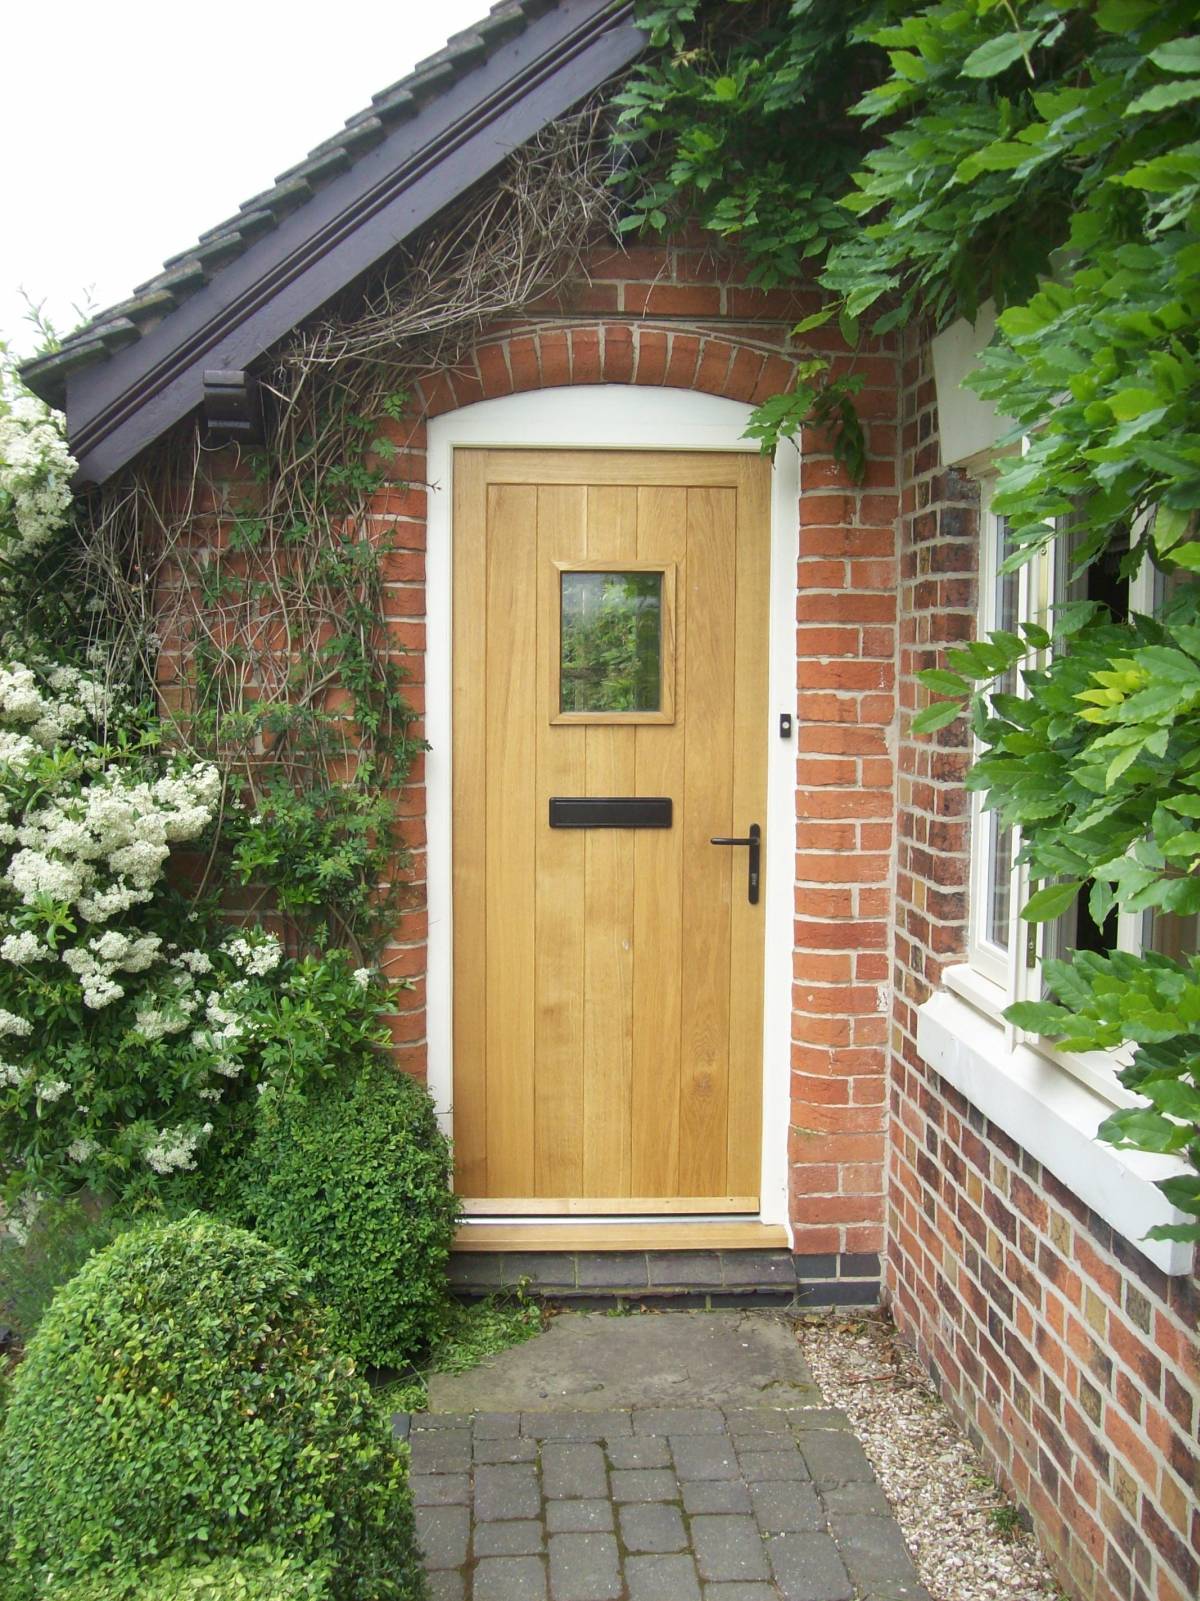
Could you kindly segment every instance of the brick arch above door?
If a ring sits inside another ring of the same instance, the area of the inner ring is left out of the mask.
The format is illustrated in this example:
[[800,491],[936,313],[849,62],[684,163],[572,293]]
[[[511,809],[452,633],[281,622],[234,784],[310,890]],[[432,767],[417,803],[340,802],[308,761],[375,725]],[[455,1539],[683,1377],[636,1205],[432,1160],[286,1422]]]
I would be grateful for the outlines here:
[[665,322],[603,320],[592,322],[526,324],[485,336],[459,365],[427,375],[414,386],[414,410],[430,419],[461,407],[514,394],[566,386],[616,384],[684,390],[753,405],[787,389],[794,379],[796,362],[779,352],[778,332],[768,327],[738,340],[694,325]]

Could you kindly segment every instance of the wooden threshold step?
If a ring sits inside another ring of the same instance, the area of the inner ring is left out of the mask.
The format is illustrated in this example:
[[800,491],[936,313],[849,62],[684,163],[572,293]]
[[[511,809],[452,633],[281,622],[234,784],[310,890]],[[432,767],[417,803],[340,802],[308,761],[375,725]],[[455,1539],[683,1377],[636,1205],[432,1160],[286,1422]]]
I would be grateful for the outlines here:
[[788,1248],[789,1242],[785,1227],[747,1221],[578,1223],[573,1221],[528,1223],[472,1222],[459,1226],[452,1249],[457,1252],[527,1252],[753,1250]]

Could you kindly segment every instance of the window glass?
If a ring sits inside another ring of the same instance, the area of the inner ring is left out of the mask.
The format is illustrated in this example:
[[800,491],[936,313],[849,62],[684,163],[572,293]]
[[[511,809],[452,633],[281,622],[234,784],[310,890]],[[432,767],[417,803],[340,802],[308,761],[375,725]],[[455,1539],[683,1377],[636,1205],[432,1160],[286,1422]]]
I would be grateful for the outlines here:
[[565,713],[659,712],[662,695],[662,645],[663,575],[661,571],[566,571],[561,574],[561,627],[560,710]]
[[[986,832],[988,855],[986,875],[986,937],[1001,950],[1008,951],[1010,944],[1010,889],[1013,853],[1013,830],[1001,825],[996,813],[986,813]],[[992,601],[993,613],[988,628],[1015,632],[1019,621],[1020,581],[1018,572],[1001,572],[1000,566],[1013,549],[1007,519],[999,516],[996,520],[994,585]],[[1015,695],[1019,688],[1017,670],[1012,668],[998,680],[997,691]]]
[[1010,944],[1010,893],[1013,846],[1012,828],[1001,826],[996,812],[986,813],[989,836],[987,875],[987,898],[988,902],[987,935],[990,941],[1001,949],[1007,951]]

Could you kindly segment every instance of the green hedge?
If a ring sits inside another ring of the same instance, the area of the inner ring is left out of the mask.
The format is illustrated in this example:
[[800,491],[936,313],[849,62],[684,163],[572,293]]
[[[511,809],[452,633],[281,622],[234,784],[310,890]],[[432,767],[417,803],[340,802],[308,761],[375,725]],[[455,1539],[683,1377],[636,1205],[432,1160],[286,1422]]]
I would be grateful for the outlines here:
[[46,1594],[46,1601],[331,1601],[328,1570],[323,1566],[314,1566],[268,1548],[255,1548],[238,1557],[226,1557],[193,1566],[160,1563],[139,1577],[103,1572],[69,1583],[65,1587],[53,1586]]
[[47,1585],[110,1571],[115,1584],[159,1558],[192,1563],[270,1543],[303,1564],[327,1568],[331,1601],[416,1601],[426,1593],[416,1554],[404,1455],[391,1446],[353,1363],[330,1352],[324,1321],[288,1257],[244,1231],[210,1218],[195,1217],[125,1234],[93,1258],[55,1297],[17,1370],[0,1440],[0,1538],[17,1596],[45,1597]]
[[267,1092],[261,1099],[257,1131],[241,1173],[239,1207],[245,1209],[243,1220],[305,1267],[316,1295],[329,1308],[334,1342],[361,1360],[379,1367],[404,1367],[425,1354],[444,1328],[447,1310],[446,1269],[459,1209],[450,1187],[450,1149],[438,1126],[430,1095],[420,1083],[387,1065],[371,1063],[349,1082],[333,1080],[315,1085],[303,1094]]

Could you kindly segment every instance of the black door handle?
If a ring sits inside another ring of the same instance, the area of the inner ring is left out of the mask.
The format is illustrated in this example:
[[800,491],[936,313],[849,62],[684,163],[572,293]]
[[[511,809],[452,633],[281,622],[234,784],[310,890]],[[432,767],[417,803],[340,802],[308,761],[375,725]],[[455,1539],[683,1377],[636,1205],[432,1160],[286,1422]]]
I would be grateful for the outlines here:
[[755,823],[750,825],[747,838],[729,837],[711,837],[710,844],[726,846],[748,846],[748,877],[747,894],[749,903],[755,905],[759,903],[760,878],[761,828]]

